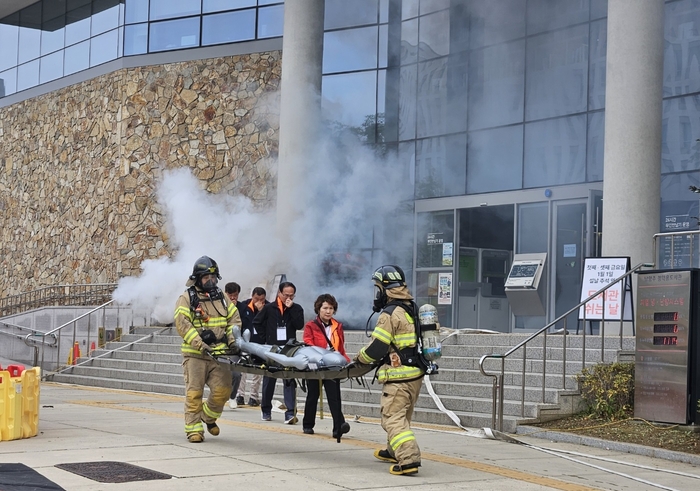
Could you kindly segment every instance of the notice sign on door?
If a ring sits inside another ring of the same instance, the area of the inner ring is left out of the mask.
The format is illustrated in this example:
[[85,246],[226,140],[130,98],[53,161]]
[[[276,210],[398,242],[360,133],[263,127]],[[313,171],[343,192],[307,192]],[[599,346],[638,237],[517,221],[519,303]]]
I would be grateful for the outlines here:
[[[628,277],[616,283],[580,308],[579,313],[579,320],[584,319],[584,308],[586,320],[620,320],[624,302],[624,321],[633,321],[633,304],[630,278]],[[613,283],[630,270],[630,257],[602,257],[600,258],[585,258],[580,300],[583,301],[606,286]]]

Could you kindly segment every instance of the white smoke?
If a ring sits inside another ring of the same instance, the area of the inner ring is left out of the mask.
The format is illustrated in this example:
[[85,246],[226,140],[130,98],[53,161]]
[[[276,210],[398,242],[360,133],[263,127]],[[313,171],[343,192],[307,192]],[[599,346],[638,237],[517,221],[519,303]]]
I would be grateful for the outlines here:
[[[379,159],[352,134],[340,137],[328,135],[317,144],[308,159],[310,172],[304,183],[306,208],[292,226],[291,243],[279,243],[276,234],[275,211],[258,212],[247,197],[207,193],[187,168],[165,171],[157,189],[157,196],[165,218],[172,257],[143,260],[141,276],[121,278],[113,297],[117,302],[143,308],[152,308],[154,318],[163,323],[172,322],[175,302],[183,291],[195,260],[205,254],[217,261],[223,278],[219,287],[232,280],[242,285],[241,301],[257,286],[266,287],[275,274],[284,273],[297,287],[297,302],[304,308],[307,319],[313,316],[313,302],[319,294],[328,292],[336,296],[339,302],[338,319],[360,328],[371,312],[372,291],[371,273],[385,258],[371,247],[377,245],[376,230],[396,221],[397,208],[410,196],[413,188],[399,168],[395,157]],[[329,276],[322,266],[329,253],[335,253],[336,266],[360,268],[356,275]],[[404,237],[394,237],[396,247],[411,247],[413,228],[404,227]],[[342,264],[346,253],[353,257],[353,264]],[[268,290],[268,299],[273,299],[276,293]],[[283,263],[286,270],[277,270]]]

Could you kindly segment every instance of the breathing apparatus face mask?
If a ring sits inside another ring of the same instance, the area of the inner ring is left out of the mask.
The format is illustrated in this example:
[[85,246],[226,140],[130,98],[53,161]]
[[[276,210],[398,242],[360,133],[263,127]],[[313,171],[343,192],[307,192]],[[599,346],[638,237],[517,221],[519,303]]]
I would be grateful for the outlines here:
[[206,275],[200,278],[200,284],[203,291],[210,292],[216,290],[218,281],[215,275]]
[[380,285],[375,284],[375,294],[373,304],[373,311],[376,313],[380,312],[386,305],[388,300],[387,297],[386,292],[383,287],[379,286]]

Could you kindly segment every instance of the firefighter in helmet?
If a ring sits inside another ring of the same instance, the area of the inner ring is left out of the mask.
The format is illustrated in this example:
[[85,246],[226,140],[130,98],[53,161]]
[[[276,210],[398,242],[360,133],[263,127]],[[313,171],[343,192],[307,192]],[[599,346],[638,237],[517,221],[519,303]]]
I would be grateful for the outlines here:
[[391,463],[389,473],[397,475],[409,475],[417,473],[421,462],[420,450],[410,424],[412,414],[422,385],[425,369],[416,361],[418,344],[417,333],[414,319],[418,312],[412,296],[407,286],[403,269],[394,265],[386,265],[377,269],[372,276],[375,287],[374,312],[381,312],[368,345],[360,349],[355,361],[361,364],[379,364],[377,375],[378,381],[383,384],[380,408],[381,412],[381,424],[387,435],[387,448],[376,450],[373,454],[377,459]]
[[[221,432],[216,423],[222,412],[225,403],[229,400],[232,384],[232,374],[229,366],[218,362],[212,355],[236,352],[232,330],[234,326],[242,325],[238,309],[216,285],[221,278],[217,263],[207,256],[203,256],[195,262],[192,273],[186,284],[187,290],[178,298],[174,315],[176,329],[183,340],[181,347],[186,392],[185,407],[185,431],[189,442],[198,443],[204,441],[204,425],[210,434],[216,436]],[[210,388],[210,394],[206,401],[202,401],[205,384]]]

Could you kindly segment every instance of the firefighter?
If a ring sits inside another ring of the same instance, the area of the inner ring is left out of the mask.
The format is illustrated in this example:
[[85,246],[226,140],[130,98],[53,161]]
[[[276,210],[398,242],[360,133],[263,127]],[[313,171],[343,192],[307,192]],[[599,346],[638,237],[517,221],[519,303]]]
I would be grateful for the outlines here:
[[[186,392],[185,407],[185,430],[189,443],[199,443],[204,441],[204,424],[209,433],[216,436],[221,432],[215,421],[221,416],[224,405],[229,399],[232,387],[232,376],[230,367],[215,360],[212,355],[229,353],[236,351],[232,328],[241,325],[240,315],[236,307],[216,285],[221,278],[217,263],[207,256],[203,256],[195,262],[192,273],[186,284],[188,288],[178,299],[174,315],[176,328],[183,341],[181,348]],[[205,384],[210,388],[210,394],[206,401],[202,401]]]
[[374,455],[377,459],[391,463],[389,473],[396,475],[407,475],[416,474],[421,464],[421,453],[414,434],[410,426],[411,417],[422,385],[425,369],[417,360],[417,334],[414,319],[417,314],[413,298],[406,284],[404,273],[400,267],[393,265],[386,265],[377,269],[372,276],[375,286],[375,296],[373,310],[380,314],[368,345],[360,349],[355,361],[361,364],[374,364],[381,365],[377,372],[378,381],[383,385],[380,407],[382,428],[387,432],[387,448],[375,450]]

